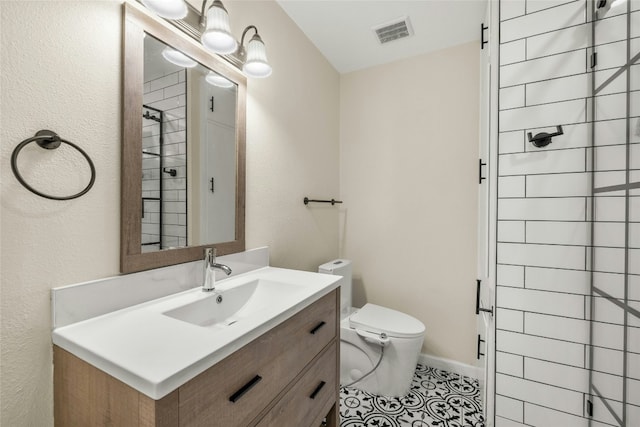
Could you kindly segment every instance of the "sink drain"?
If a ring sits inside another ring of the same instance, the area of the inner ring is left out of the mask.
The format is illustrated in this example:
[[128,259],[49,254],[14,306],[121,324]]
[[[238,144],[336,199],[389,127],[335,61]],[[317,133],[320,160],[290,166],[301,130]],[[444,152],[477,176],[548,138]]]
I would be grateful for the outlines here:
[[216,301],[218,304],[222,302],[223,301],[223,297],[220,295],[218,295],[216,299]]

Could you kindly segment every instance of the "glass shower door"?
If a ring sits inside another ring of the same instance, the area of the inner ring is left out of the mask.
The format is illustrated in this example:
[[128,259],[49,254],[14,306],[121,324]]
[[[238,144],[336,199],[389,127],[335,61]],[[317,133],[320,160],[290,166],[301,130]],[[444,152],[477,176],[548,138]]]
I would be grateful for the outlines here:
[[142,252],[156,251],[162,249],[162,180],[163,158],[162,148],[163,144],[163,111],[143,104],[142,131],[142,201],[141,224],[141,236]]
[[590,386],[586,409],[591,425],[605,424],[628,427],[640,425],[640,62],[640,0],[598,0],[588,3],[592,9],[592,46],[590,58],[592,99],[589,106],[592,123],[592,142],[590,163],[592,192],[591,203],[591,244],[590,259],[591,281],[589,346],[587,354]]

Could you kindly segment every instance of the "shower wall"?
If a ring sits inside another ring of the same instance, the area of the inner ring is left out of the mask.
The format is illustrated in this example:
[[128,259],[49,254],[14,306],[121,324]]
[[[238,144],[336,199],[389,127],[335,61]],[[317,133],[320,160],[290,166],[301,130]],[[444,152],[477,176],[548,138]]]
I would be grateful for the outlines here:
[[[627,16],[609,17],[602,27],[598,39],[598,66],[591,68],[591,1],[502,0],[500,7],[499,142],[496,320],[496,426],[550,426],[555,427],[621,425],[594,401],[594,420],[589,420],[586,402],[589,393],[590,295],[591,196],[592,192],[591,157],[596,154],[595,186],[612,185],[620,165],[624,168],[624,144],[626,140],[626,103],[611,104],[617,92],[626,92],[626,86],[610,85],[595,104],[600,113],[592,131],[591,77],[601,84],[620,67],[620,42],[627,39]],[[598,203],[596,230],[610,238],[603,240],[597,278],[611,283],[618,282],[624,270],[624,253],[613,242],[624,241],[624,220],[615,209],[617,201],[613,198]],[[614,401],[622,395],[620,368],[615,357],[604,357],[597,373],[598,383]],[[623,338],[617,325],[602,322],[598,327],[611,337],[600,351],[614,353],[622,350]],[[537,148],[527,141],[527,133],[554,132],[560,124],[565,134],[555,137],[548,147]],[[629,402],[640,401],[640,369],[629,372],[628,391]],[[640,32],[640,0],[631,0],[631,20]],[[630,405],[627,426],[640,425],[640,407]],[[640,347],[640,329],[637,321],[627,340]],[[631,109],[638,116],[639,93],[631,92]],[[629,265],[640,265],[638,251],[630,251]],[[638,296],[639,276],[629,276]],[[640,70],[635,65],[630,72],[635,74],[636,92]],[[597,152],[590,146],[596,140]]]
[[[142,236],[143,252],[187,245],[187,204],[186,127],[186,69],[182,69],[144,83],[143,104],[162,111],[163,125],[162,144],[160,144],[159,123],[148,119],[142,119],[143,127],[143,136],[142,197],[148,199],[143,202]],[[149,110],[150,115],[160,115],[153,110]],[[161,169],[158,155],[162,155],[162,167]],[[148,243],[161,242],[156,245]],[[143,113],[148,112],[143,107]]]

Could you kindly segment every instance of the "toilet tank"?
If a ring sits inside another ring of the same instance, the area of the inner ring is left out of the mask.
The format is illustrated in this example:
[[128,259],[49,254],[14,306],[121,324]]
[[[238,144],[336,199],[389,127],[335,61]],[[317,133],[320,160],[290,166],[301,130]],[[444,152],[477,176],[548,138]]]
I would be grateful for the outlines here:
[[341,296],[341,319],[349,315],[349,312],[352,305],[352,265],[350,260],[341,259],[337,259],[318,266],[318,271],[322,273],[343,276],[339,281]]

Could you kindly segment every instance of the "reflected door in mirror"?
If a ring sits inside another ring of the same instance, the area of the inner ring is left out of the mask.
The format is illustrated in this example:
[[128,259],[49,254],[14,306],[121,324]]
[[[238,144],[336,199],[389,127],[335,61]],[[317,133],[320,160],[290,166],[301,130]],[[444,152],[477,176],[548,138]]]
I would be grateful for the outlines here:
[[196,245],[204,245],[235,240],[236,170],[236,114],[237,86],[228,80],[187,57],[181,58],[175,50],[148,34],[144,41],[144,75],[142,131],[142,193],[141,252],[147,252]]
[[202,188],[201,195],[202,204],[201,219],[201,236],[204,242],[220,242],[233,240],[235,228],[235,178],[236,174],[235,155],[235,108],[236,90],[235,86],[227,88],[210,85],[206,85],[203,92],[207,93],[206,108],[200,108],[204,125],[202,131],[203,139],[202,154],[200,158],[202,174],[201,178],[207,185]]

